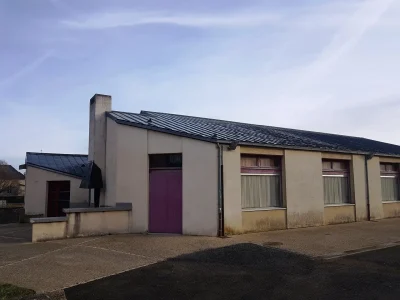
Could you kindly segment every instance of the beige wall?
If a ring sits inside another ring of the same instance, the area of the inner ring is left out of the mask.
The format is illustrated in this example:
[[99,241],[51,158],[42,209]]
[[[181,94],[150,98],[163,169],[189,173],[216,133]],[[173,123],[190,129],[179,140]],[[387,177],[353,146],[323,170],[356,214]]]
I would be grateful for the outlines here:
[[383,208],[384,218],[387,218],[400,217],[400,202],[384,202],[383,204]]
[[224,197],[224,212],[225,232],[228,234],[237,232],[242,230],[242,217],[241,194],[241,181],[240,158],[241,147],[237,147],[236,149],[232,151],[228,150],[226,146],[224,146],[223,159],[223,168],[224,172],[223,175]]
[[25,208],[25,213],[28,215],[40,215],[38,214],[46,215],[47,203],[47,181],[70,181],[70,203],[71,207],[84,203],[88,202],[88,190],[79,188],[81,180],[74,177],[71,177],[29,166],[27,166],[26,173]]
[[[147,131],[133,127],[115,124],[114,128],[116,137],[116,142],[110,146],[114,148],[111,152],[107,151],[107,156],[115,155],[115,179],[107,178],[107,182],[114,179],[115,185],[115,199],[111,200],[107,200],[107,202],[125,202],[132,203],[132,228],[134,232],[144,232],[148,231],[148,217],[149,213],[148,206],[148,165],[147,142]],[[110,118],[107,123],[115,123]]]
[[51,240],[62,239],[67,237],[67,223],[68,222],[64,221],[63,222],[59,222],[39,223],[33,223],[32,226],[32,242],[37,242]]
[[240,148],[240,152],[243,154],[248,154],[267,155],[275,155],[282,156],[284,155],[284,151],[283,149],[273,148],[265,148],[257,147],[259,148],[251,147],[247,147],[243,146],[241,147]]
[[292,150],[285,150],[285,163],[286,191],[287,213],[287,220],[288,228],[304,227],[309,226],[316,226],[324,224],[324,208],[321,153],[317,152],[296,151]]
[[368,160],[369,187],[370,205],[370,215],[371,219],[379,219],[384,218],[382,201],[381,190],[380,168],[380,164],[379,157],[374,157],[370,160]]
[[264,231],[285,229],[287,228],[286,211],[285,209],[272,209],[270,210],[265,210],[243,211],[242,214],[243,225],[242,230],[244,232],[251,232]]
[[[115,206],[117,197],[117,154],[116,152],[118,148],[116,145],[118,140],[117,135],[118,135],[117,128],[118,125],[113,121],[107,118],[107,130],[106,153],[106,164],[105,173],[106,181],[103,182],[105,191],[105,205],[110,206]],[[104,170],[101,171],[104,172]]]
[[352,195],[355,205],[356,221],[360,221],[367,220],[368,216],[367,211],[366,183],[365,164],[365,157],[361,155],[353,155],[351,163],[352,187]]
[[[217,235],[217,213],[218,185],[217,147],[213,144],[194,140],[117,124],[109,118],[107,124],[109,134],[114,134],[116,140],[107,144],[107,161],[117,167],[113,170],[107,170],[107,185],[115,181],[115,190],[107,191],[106,203],[127,202],[132,203],[132,231],[137,232],[148,231],[149,202],[148,197],[149,186],[148,181],[149,176],[148,159],[148,154],[182,153],[183,163],[182,169],[183,175],[183,233],[197,235]],[[108,197],[115,197],[109,200]]]
[[132,218],[132,211],[124,210],[122,211],[115,211],[93,212],[82,212],[68,213],[67,228],[67,237],[71,237],[88,236],[112,234],[129,233],[131,232]]
[[355,221],[355,206],[353,205],[343,205],[339,206],[325,206],[324,211],[324,218],[325,224],[335,224],[353,222]]

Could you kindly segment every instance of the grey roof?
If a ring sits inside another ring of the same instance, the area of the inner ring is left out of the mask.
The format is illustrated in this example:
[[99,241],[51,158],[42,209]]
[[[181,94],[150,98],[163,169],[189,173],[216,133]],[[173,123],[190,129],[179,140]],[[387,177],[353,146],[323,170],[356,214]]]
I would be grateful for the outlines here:
[[0,165],[0,179],[5,180],[24,180],[25,178],[25,176],[14,168],[13,166],[9,165]]
[[156,112],[144,111],[137,113],[111,111],[107,115],[117,123],[172,134],[210,142],[225,142],[229,143],[234,141],[241,145],[248,145],[274,147],[278,147],[292,149],[307,149],[336,152],[369,154],[371,153],[389,156],[400,156],[400,146],[372,140],[364,138],[292,129],[250,124],[213,119]]
[[80,178],[84,175],[85,166],[88,162],[88,156],[81,154],[68,154],[46,153],[41,153],[27,152],[26,159],[26,165],[30,166],[71,176]]

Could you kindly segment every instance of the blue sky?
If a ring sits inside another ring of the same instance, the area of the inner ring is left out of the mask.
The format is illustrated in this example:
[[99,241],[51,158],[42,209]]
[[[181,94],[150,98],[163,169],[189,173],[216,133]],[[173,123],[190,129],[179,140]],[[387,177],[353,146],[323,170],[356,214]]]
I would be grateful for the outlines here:
[[180,1],[164,0],[129,1],[125,0],[0,0],[0,125],[1,131],[0,158],[16,166],[24,161],[25,151],[73,153],[87,153],[88,137],[88,101],[93,94],[101,93],[113,95],[113,109],[127,111],[152,110],[335,133],[360,136],[400,144],[399,118],[400,114],[400,39],[400,0],[297,1],[225,0]]

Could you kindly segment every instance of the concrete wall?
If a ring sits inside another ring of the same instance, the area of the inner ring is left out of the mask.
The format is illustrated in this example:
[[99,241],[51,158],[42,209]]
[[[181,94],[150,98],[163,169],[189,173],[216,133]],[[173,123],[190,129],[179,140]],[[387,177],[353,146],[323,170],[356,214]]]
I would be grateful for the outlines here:
[[36,223],[32,224],[32,242],[37,242],[51,240],[62,239],[67,237],[67,224],[66,220],[61,222],[56,222]]
[[223,168],[224,204],[224,212],[225,232],[229,234],[242,231],[242,217],[241,194],[241,182],[240,157],[241,147],[237,147],[235,151],[229,151],[226,146],[224,146],[223,159]]
[[77,237],[86,236],[103,235],[112,234],[131,233],[132,215],[131,211],[123,210],[125,211],[114,211],[92,212],[83,212],[67,213],[68,220],[67,223],[67,237]]
[[[96,94],[90,99],[89,116],[89,136],[88,159],[89,161],[93,160],[99,167],[102,170],[103,182],[106,182],[106,154],[107,124],[106,112],[111,111],[112,107],[112,101],[111,96],[98,94]],[[102,189],[100,193],[100,204],[103,205],[105,204],[105,189]]]
[[88,190],[79,188],[82,179],[80,179],[44,170],[29,166],[27,166],[26,173],[25,204],[25,213],[28,215],[42,215],[46,216],[47,212],[47,197],[48,192],[47,181],[70,181],[70,206],[72,207],[85,205],[88,201]]
[[325,206],[324,211],[324,216],[325,224],[334,224],[345,223],[354,222],[355,220],[355,205],[341,205],[337,206]]
[[[115,140],[107,143],[107,162],[114,165],[116,169],[107,170],[107,185],[115,182],[115,189],[106,192],[106,203],[127,202],[132,204],[132,229],[135,233],[148,231],[149,202],[148,195],[149,187],[148,183],[149,179],[148,154],[182,153],[183,191],[183,233],[197,235],[217,235],[217,207],[218,192],[217,183],[217,150],[214,144],[174,136],[118,124],[108,118],[107,124],[108,136],[113,133]],[[107,199],[112,196],[115,199]]]
[[353,200],[355,204],[355,209],[356,221],[360,221],[367,220],[368,215],[367,210],[366,182],[365,163],[365,157],[361,155],[352,155],[351,168],[352,190],[352,194]]
[[264,231],[285,229],[287,228],[286,209],[272,209],[270,210],[265,210],[243,211],[242,214],[242,221],[243,219],[242,230],[244,232],[251,232]]
[[383,204],[383,208],[384,218],[387,218],[400,217],[400,202],[398,201],[396,202],[384,202]]
[[32,225],[32,242],[36,242],[75,237],[90,236],[128,233],[132,232],[132,213],[130,207],[125,208],[89,208],[67,209],[65,210],[67,217],[45,218],[39,218],[31,219]]
[[379,157],[374,157],[370,160],[368,160],[369,187],[370,205],[370,215],[371,219],[379,219],[384,218],[381,190],[380,167],[380,162]]
[[304,227],[311,226],[318,226],[324,224],[324,201],[323,197],[322,162],[321,153],[317,152],[303,151],[285,150],[285,165],[284,165],[286,181],[287,220],[288,228]]

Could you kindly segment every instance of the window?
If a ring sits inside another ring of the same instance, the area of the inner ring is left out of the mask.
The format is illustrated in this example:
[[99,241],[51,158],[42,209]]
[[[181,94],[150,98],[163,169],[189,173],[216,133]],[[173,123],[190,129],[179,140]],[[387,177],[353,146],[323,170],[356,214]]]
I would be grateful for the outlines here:
[[273,207],[282,207],[281,184],[281,161],[280,157],[256,156],[241,156],[241,189],[242,209],[253,209]]
[[396,201],[400,200],[399,197],[399,168],[397,164],[380,163],[381,177],[381,181],[382,201]]
[[324,203],[327,205],[348,203],[352,202],[350,200],[349,169],[349,165],[348,161],[344,161],[322,160],[323,173],[324,195]]

